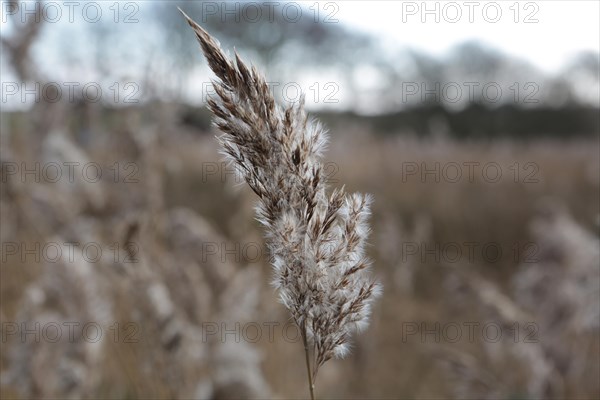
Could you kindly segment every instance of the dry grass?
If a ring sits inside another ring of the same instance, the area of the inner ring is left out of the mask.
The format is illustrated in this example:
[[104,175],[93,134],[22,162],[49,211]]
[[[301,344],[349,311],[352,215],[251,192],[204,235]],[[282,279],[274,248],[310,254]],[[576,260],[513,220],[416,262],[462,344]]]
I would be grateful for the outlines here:
[[[510,252],[514,243],[534,242],[542,246],[542,238],[529,228],[538,220],[540,200],[551,198],[563,205],[580,229],[597,238],[598,193],[597,142],[540,142],[527,145],[511,142],[489,144],[407,139],[380,139],[348,133],[333,139],[329,158],[339,166],[333,179],[348,183],[349,189],[364,188],[375,195],[373,244],[367,249],[376,261],[379,278],[389,283],[379,305],[374,310],[372,328],[357,339],[352,358],[344,362],[333,361],[320,370],[319,387],[322,398],[398,398],[462,397],[468,388],[471,397],[478,397],[471,370],[449,379],[437,360],[474,366],[490,382],[512,389],[514,395],[525,396],[534,377],[527,360],[511,355],[520,348],[513,343],[422,342],[418,334],[401,341],[402,323],[439,323],[498,320],[497,311],[480,305],[478,294],[448,272],[458,264],[441,266],[431,256],[424,261],[411,256],[404,260],[400,243],[410,241],[427,244],[492,240]],[[122,267],[111,262],[95,264],[92,270],[99,290],[112,305],[112,322],[136,322],[140,328],[139,343],[102,342],[103,355],[94,371],[101,376],[88,390],[89,396],[111,398],[163,398],[192,396],[200,382],[218,382],[214,372],[200,361],[183,362],[189,338],[198,335],[202,322],[231,320],[243,303],[232,292],[246,293],[248,285],[257,288],[255,309],[238,320],[287,322],[283,308],[275,305],[276,296],[267,286],[269,271],[268,259],[251,260],[213,257],[202,263],[202,245],[178,238],[195,237],[178,220],[194,226],[201,213],[214,228],[198,240],[235,243],[262,243],[260,226],[252,221],[253,192],[236,186],[230,175],[225,185],[219,175],[202,176],[203,164],[219,163],[218,144],[210,137],[191,136],[182,128],[161,145],[155,169],[165,179],[157,194],[165,208],[158,213],[159,227],[149,229],[145,160],[150,149],[133,150],[133,143],[124,147],[122,134],[108,131],[105,146],[83,150],[89,159],[111,166],[116,149],[140,165],[140,183],[127,185],[104,182],[99,185],[108,201],[100,212],[85,204],[84,194],[74,197],[53,183],[2,184],[2,242],[45,243],[55,235],[93,235],[100,244],[122,241],[132,220],[142,224],[144,236],[132,240],[139,244],[144,263]],[[558,322],[538,337],[551,349],[567,349],[572,354],[564,360],[586,365],[582,374],[574,375],[560,363],[561,397],[596,398],[600,390],[597,380],[599,353],[596,328],[573,333],[578,324],[563,317],[552,317],[530,303],[542,305],[568,297],[528,290],[532,300],[518,297],[514,284],[524,271],[534,271],[534,265],[513,259],[512,255],[496,263],[488,262],[480,256],[463,266],[529,313],[540,327],[553,319]],[[1,322],[17,321],[23,314],[34,320],[49,312],[61,319],[99,320],[94,308],[66,312],[63,304],[70,296],[83,305],[83,299],[69,279],[50,279],[66,266],[46,265],[13,257],[2,263],[1,296]],[[492,185],[479,179],[472,183],[439,183],[415,180],[402,181],[398,160],[497,162],[502,165],[536,161],[541,182],[534,184],[514,183],[512,178]],[[252,345],[261,357],[246,356],[254,365],[247,370],[261,373],[273,398],[292,398],[305,391],[304,366],[288,363],[297,358],[299,342],[289,343],[277,335],[273,341],[263,339]],[[12,339],[2,344],[3,398],[27,398],[35,387],[40,398],[57,392],[43,392],[52,370],[33,368],[37,360],[13,356],[29,347]],[[174,305],[184,338],[177,348],[163,347],[170,335],[145,294],[152,282],[160,282]],[[24,367],[30,379],[18,385],[4,379],[11,370]],[[23,159],[21,151],[3,143],[2,162]],[[562,256],[552,261],[552,268],[566,269],[577,264],[575,258]],[[51,353],[52,344],[42,342],[36,352],[53,361],[66,358]],[[35,307],[28,300],[35,287],[47,294],[47,301]],[[558,239],[564,254],[585,254],[568,240]],[[245,274],[228,291],[226,282],[245,270],[258,273],[250,281]],[[73,215],[60,219],[65,204],[84,202]],[[217,354],[218,343],[200,343],[201,354]],[[82,381],[60,395],[84,396]],[[12,131],[23,142],[36,134],[26,130]],[[223,392],[214,384],[208,384],[203,393]],[[58,291],[64,299],[55,304],[49,295]],[[454,358],[437,350],[442,347],[454,351]],[[124,111],[112,118],[124,121],[129,117]],[[558,219],[558,232],[573,230],[561,227],[563,218]],[[68,343],[67,348],[76,350],[80,344]],[[185,207],[187,215],[175,209]],[[30,157],[42,159],[35,151]],[[219,307],[219,299],[229,299]]]

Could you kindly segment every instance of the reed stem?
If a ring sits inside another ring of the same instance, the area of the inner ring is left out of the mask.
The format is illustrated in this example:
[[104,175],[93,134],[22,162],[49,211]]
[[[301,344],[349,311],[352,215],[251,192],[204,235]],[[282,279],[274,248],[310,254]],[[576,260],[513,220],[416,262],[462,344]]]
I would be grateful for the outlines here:
[[302,336],[305,352],[305,356],[308,378],[311,400],[315,400],[314,391],[314,386],[310,366],[309,351],[306,326],[303,323],[302,330]]

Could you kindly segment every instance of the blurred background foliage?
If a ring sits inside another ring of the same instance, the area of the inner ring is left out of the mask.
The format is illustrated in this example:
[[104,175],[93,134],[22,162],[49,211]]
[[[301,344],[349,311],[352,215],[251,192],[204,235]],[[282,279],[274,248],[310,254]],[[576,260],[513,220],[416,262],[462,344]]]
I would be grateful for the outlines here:
[[[317,384],[319,398],[472,398],[477,399],[600,398],[600,269],[599,53],[580,53],[553,74],[477,41],[467,41],[438,58],[420,49],[384,46],[382,40],[342,23],[315,22],[307,2],[301,19],[293,24],[279,12],[254,22],[250,14],[236,16],[235,2],[119,2],[119,23],[112,20],[112,3],[101,3],[106,16],[96,23],[58,23],[6,14],[2,23],[2,81],[31,90],[24,103],[19,94],[2,101],[0,161],[2,168],[1,212],[2,266],[0,317],[3,329],[0,383],[2,398],[299,398],[307,395],[300,343],[265,337],[256,342],[206,339],[206,323],[285,323],[289,319],[269,285],[270,269],[267,255],[257,258],[236,250],[248,244],[263,244],[261,229],[253,219],[254,194],[236,181],[219,156],[210,116],[204,102],[211,76],[192,33],[177,11],[178,5],[221,41],[223,48],[234,49],[268,76],[281,103],[297,99],[296,93],[277,90],[290,82],[305,92],[310,113],[324,122],[332,133],[326,167],[331,184],[375,195],[370,252],[375,273],[384,283],[384,295],[375,308],[372,327],[358,337],[350,359],[327,364]],[[98,344],[85,341],[31,342],[13,334],[4,340],[7,323],[94,321],[105,329],[134,323],[139,341],[131,342],[105,337]],[[7,242],[30,249],[41,243],[97,243],[111,255],[93,264],[79,258],[67,263],[6,254]],[[53,182],[42,176],[15,174],[13,169],[51,163],[94,162],[103,167],[103,179]],[[467,340],[466,329],[458,342],[426,333],[438,324],[491,323],[503,328],[503,340]],[[98,83],[104,94],[97,102],[79,92],[53,101],[56,82]],[[465,82],[483,86],[492,82],[504,90],[499,102],[477,89],[470,98]],[[465,167],[458,182],[445,175],[445,167],[478,163],[471,181]],[[454,93],[422,95],[452,82],[464,91],[457,102]],[[497,165],[503,175],[493,183],[482,171],[483,165]],[[496,260],[479,251],[486,243],[501,248],[504,255]],[[537,328],[534,343],[513,338],[527,336],[530,322]],[[215,7],[233,10],[225,19],[211,14]],[[272,4],[254,3],[265,16]],[[468,256],[467,243],[479,246],[473,257]],[[26,2],[31,10],[49,2]],[[234,252],[206,252],[214,246]],[[461,248],[461,257],[443,250]],[[419,330],[405,338],[408,325]],[[23,2],[5,1],[1,4],[22,6]]]

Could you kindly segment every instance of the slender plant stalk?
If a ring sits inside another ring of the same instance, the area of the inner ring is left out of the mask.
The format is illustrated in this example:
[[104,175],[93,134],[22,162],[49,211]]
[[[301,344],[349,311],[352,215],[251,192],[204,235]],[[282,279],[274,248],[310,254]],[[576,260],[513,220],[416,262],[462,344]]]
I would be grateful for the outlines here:
[[315,400],[314,391],[314,387],[313,378],[310,366],[310,361],[309,352],[310,350],[307,338],[307,333],[306,326],[302,326],[302,335],[305,352],[305,358],[308,377],[308,381],[311,399],[311,400]]
[[363,249],[370,230],[367,221],[370,211],[371,196],[356,193],[347,195],[343,188],[333,190],[329,195],[321,159],[327,143],[326,131],[317,121],[309,120],[304,111],[304,97],[297,103],[284,108],[277,105],[264,77],[253,67],[248,67],[237,54],[232,59],[222,51],[217,41],[201,27],[182,12],[188,23],[194,31],[210,67],[219,79],[213,83],[216,95],[208,100],[208,107],[215,116],[214,123],[223,134],[218,138],[225,154],[258,197],[257,219],[264,226],[266,242],[272,257],[274,273],[273,285],[279,290],[280,299],[301,331],[303,339],[311,399],[314,399],[314,386],[319,368],[332,357],[341,358],[349,352],[350,334],[367,326],[371,304],[380,292],[380,285],[369,278],[366,271],[371,264]]

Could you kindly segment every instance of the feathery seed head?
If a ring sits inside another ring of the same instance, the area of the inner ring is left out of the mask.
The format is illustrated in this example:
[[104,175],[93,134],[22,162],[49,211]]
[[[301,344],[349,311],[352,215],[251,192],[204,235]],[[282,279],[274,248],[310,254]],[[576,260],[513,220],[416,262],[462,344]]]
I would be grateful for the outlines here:
[[327,144],[326,130],[316,121],[308,119],[304,110],[304,96],[299,102],[284,109],[277,106],[264,78],[254,67],[248,68],[236,52],[234,60],[229,59],[221,50],[217,41],[182,11],[185,18],[194,31],[210,67],[219,79],[214,82],[216,96],[207,102],[215,117],[214,123],[223,134],[218,138],[224,152],[259,198],[256,217],[265,228],[265,236],[273,261],[274,278],[272,283],[279,291],[280,299],[299,327],[304,327],[315,349],[313,374],[315,378],[319,367],[332,357],[344,357],[350,349],[349,339],[352,332],[364,329],[368,323],[371,304],[381,293],[381,286],[369,279],[367,271],[371,261],[365,257],[364,247],[370,230],[367,222],[372,201],[371,196],[359,194],[346,195],[344,189],[336,189],[328,196],[321,160]]

